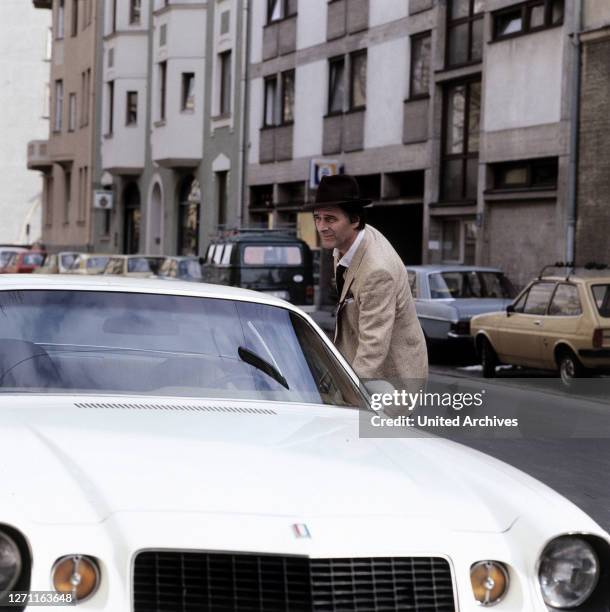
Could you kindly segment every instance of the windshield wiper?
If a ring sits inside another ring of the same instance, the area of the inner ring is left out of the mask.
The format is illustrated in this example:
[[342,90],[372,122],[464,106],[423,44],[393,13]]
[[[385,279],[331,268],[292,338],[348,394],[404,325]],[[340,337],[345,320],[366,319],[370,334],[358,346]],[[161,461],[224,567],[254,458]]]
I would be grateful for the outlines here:
[[262,371],[275,380],[284,387],[289,390],[289,386],[285,378],[276,367],[271,364],[255,353],[244,347],[240,346],[238,348],[238,355],[243,361]]

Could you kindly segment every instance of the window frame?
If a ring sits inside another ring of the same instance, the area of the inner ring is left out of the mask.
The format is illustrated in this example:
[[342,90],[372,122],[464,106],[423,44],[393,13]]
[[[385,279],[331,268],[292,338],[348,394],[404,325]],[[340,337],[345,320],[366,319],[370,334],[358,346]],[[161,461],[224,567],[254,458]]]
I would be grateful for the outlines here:
[[79,11],[79,4],[80,0],[72,0],[71,11],[71,37],[75,37],[78,35]]
[[[291,4],[290,0],[267,0],[266,23],[264,24],[269,25],[280,22],[286,19],[293,17],[297,15],[296,2],[295,5],[295,9],[290,13]],[[272,20],[273,9],[276,5],[279,6],[279,16]]]
[[[471,107],[470,101],[472,85],[476,84],[480,85],[482,95],[482,82],[480,74],[469,78],[449,83],[443,93],[441,146],[440,201],[450,203],[476,202],[477,194],[472,197],[468,197],[468,162],[473,159],[478,160],[480,156],[480,144],[476,151],[469,151],[470,136],[469,132]],[[458,153],[447,153],[448,135],[447,130],[450,90],[462,86],[466,88],[464,108],[464,115],[462,133],[462,151]],[[447,197],[445,168],[448,162],[461,160],[461,191],[459,199]],[[479,98],[479,109],[481,102]]]
[[[497,42],[538,32],[553,28],[562,26],[565,19],[565,0],[527,0],[527,1],[512,5],[492,12],[491,16],[492,22],[492,35],[491,42]],[[519,31],[503,34],[498,34],[498,19],[503,16],[520,10],[522,27]],[[543,25],[531,27],[531,20],[532,9],[538,6],[544,6],[544,21]],[[552,12],[555,3],[561,3],[562,12],[560,20],[553,24]]]
[[[469,4],[468,15],[462,17],[452,18],[451,15],[452,9],[456,0],[448,0],[447,5],[447,14],[445,34],[445,69],[453,69],[465,66],[482,63],[483,47],[485,43],[484,20],[484,11],[474,13],[475,3],[479,0],[468,0]],[[451,32],[464,24],[468,24],[468,48],[466,61],[453,63],[451,62],[450,53],[450,48]],[[481,58],[473,58],[473,43],[474,39],[473,32],[474,26],[477,21],[483,21],[483,30],[481,38]]]
[[[541,191],[556,190],[558,186],[559,165],[557,157],[546,157],[544,158],[535,158],[531,159],[507,162],[500,162],[492,164],[493,185],[492,192],[534,191]],[[551,165],[554,161],[555,179],[553,184],[538,184],[534,183],[534,177],[535,169],[547,164]],[[524,168],[527,176],[526,181],[522,183],[507,183],[499,178],[498,174],[517,168]]]
[[[180,110],[184,113],[191,113],[195,112],[195,72],[181,72],[181,97]],[[192,87],[192,96],[188,95]]]
[[[346,76],[346,63],[344,54],[328,58],[328,77],[327,100],[327,116],[335,116],[343,113],[345,109],[345,98],[346,94],[345,90],[346,82],[345,84]],[[333,66],[341,64],[342,72],[341,76],[343,85],[343,94],[341,100],[341,108],[333,110],[331,105],[332,97],[332,86]]]
[[159,122],[166,122],[166,113],[167,83],[167,59],[158,63],[159,69]]
[[141,0],[130,0],[129,17],[129,25],[141,25],[141,11],[142,7],[141,4]]
[[[126,109],[125,126],[137,126],[138,120],[138,90],[127,90],[126,93]],[[131,105],[130,102],[132,96],[135,96],[135,111],[133,120],[130,120],[130,109]]]
[[[279,79],[277,74],[275,74],[264,77],[263,84],[263,93],[264,97],[263,104],[263,116],[262,129],[276,127],[278,123],[277,101],[278,97],[278,83]],[[268,86],[274,82],[274,86],[272,98],[273,105],[272,112],[272,116],[271,120],[268,119],[269,103],[269,97],[267,93]]]
[[[296,69],[290,69],[280,73],[280,77],[278,81],[280,84],[279,125],[281,126],[294,125],[295,94],[296,80]],[[286,78],[291,76],[292,82],[292,120],[285,120],[285,115],[286,109],[285,104]]]
[[111,81],[107,81],[108,101],[107,129],[106,134],[107,137],[111,137],[113,135],[114,127],[114,101],[115,87],[114,80],[109,80]]
[[[431,73],[432,65],[431,61],[432,57],[432,30],[428,30],[410,36],[409,83],[409,95],[408,100],[429,99],[430,95]],[[426,39],[430,39],[430,50],[428,58],[428,91],[424,93],[413,93],[414,89],[415,61],[415,44],[425,40]]]
[[54,85],[54,109],[53,131],[56,133],[61,132],[63,128],[63,108],[64,96],[63,79],[56,79]]
[[219,117],[229,117],[232,113],[232,81],[233,77],[232,62],[232,49],[228,49],[218,54],[219,60],[219,95],[218,99],[219,103]]
[[60,40],[64,39],[65,35],[65,0],[58,0],[56,13],[55,18],[55,39]]
[[67,131],[72,132],[76,131],[77,125],[77,96],[75,92],[70,92],[68,98],[68,122]]
[[348,112],[353,112],[362,110],[366,110],[367,79],[365,79],[364,88],[364,96],[365,100],[364,104],[354,105],[355,73],[354,69],[356,64],[355,59],[358,58],[364,58],[365,66],[365,76],[368,68],[368,56],[367,49],[360,49],[349,54],[349,73]]
[[[557,281],[553,281],[541,279],[534,282],[528,289],[526,298],[524,299],[523,308],[519,313],[524,315],[531,316],[539,317],[548,315],[548,311],[557,286],[558,285]],[[525,308],[527,305],[532,289],[538,285],[552,285],[552,288],[549,294],[549,297],[547,302],[543,313],[537,313],[525,312]]]

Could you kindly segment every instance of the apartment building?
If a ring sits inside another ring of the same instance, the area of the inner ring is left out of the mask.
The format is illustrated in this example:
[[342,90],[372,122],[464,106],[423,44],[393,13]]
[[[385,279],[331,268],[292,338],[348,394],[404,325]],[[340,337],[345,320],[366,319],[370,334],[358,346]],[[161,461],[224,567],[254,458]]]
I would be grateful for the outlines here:
[[571,115],[575,73],[571,35],[576,29],[575,3],[558,0],[467,0],[388,2],[365,0],[272,0],[254,3],[252,13],[247,214],[251,222],[298,225],[301,235],[316,245],[311,216],[299,213],[299,206],[314,198],[318,171],[342,171],[357,176],[362,192],[374,201],[368,220],[386,234],[406,263],[475,263],[501,266],[518,285],[523,284],[545,263],[563,258],[567,248],[567,207],[571,145]]
[[242,176],[244,78],[242,74],[245,32],[244,3],[240,0],[217,0],[205,3],[188,0],[115,0],[106,2],[103,51],[102,165],[107,184],[113,189],[115,206],[108,213],[100,241],[105,242],[108,249],[129,253],[141,252],[196,255],[203,251],[203,243],[216,233],[219,225],[232,225],[240,223]]
[[0,132],[3,136],[0,157],[0,243],[31,243],[41,237],[40,214],[42,199],[42,185],[37,175],[26,169],[26,154],[28,141],[35,138],[46,138],[48,131],[48,69],[51,53],[50,13],[35,10],[32,4],[17,0],[5,0],[0,6],[0,73],[2,77],[2,87],[0,91],[0,106],[3,111],[0,117]]
[[50,122],[48,140],[31,142],[28,152],[28,168],[43,172],[42,241],[53,250],[72,249],[89,250],[93,247],[93,214],[92,207],[93,187],[97,180],[99,159],[97,142],[99,141],[95,96],[98,71],[97,62],[99,55],[97,30],[101,0],[34,0],[34,6],[43,10],[50,10],[52,15],[52,49],[50,67]]

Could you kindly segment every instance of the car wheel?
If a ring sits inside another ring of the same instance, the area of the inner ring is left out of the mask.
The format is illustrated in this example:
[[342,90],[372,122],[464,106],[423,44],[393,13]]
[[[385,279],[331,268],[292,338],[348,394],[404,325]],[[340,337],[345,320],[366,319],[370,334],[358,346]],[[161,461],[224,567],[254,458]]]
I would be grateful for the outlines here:
[[584,369],[576,356],[572,351],[565,349],[559,353],[558,362],[559,375],[563,384],[566,388],[572,388],[574,385],[575,379],[580,377],[584,374]]
[[480,352],[482,368],[483,377],[488,378],[495,377],[496,369],[498,362],[496,354],[490,342],[485,338],[483,338],[480,347]]

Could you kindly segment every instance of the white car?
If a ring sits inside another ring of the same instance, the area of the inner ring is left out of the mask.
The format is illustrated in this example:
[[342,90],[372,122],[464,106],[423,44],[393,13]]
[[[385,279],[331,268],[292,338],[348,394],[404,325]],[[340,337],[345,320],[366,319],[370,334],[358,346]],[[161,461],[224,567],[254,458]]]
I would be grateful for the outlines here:
[[256,610],[261,611],[411,610],[417,612],[473,611],[494,603],[497,612],[536,612],[550,609],[605,610],[609,609],[610,542],[608,534],[570,502],[516,469],[455,443],[424,435],[387,439],[359,438],[359,417],[371,410],[369,399],[352,370],[310,318],[286,302],[261,294],[222,286],[125,278],[7,275],[0,285],[0,592],[11,601],[79,602],[78,609],[119,612]]

